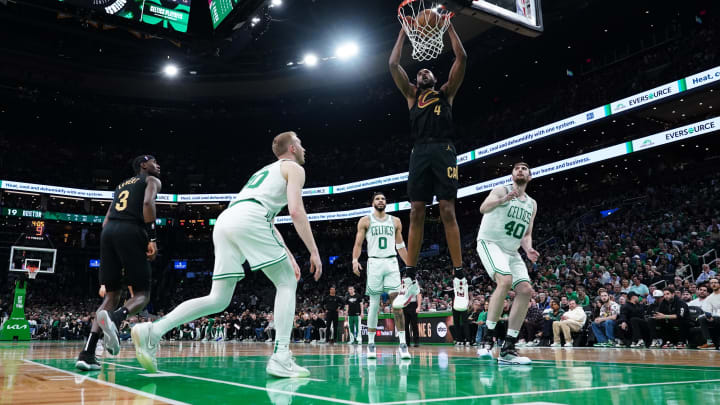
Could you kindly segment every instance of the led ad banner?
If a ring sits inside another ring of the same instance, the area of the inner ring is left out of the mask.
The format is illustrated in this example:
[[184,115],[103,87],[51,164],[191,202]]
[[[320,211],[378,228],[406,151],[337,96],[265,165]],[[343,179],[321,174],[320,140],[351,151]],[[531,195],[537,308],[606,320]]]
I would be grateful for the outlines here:
[[[720,81],[720,65],[713,68],[665,85],[628,97],[562,120],[540,127],[457,156],[458,165],[460,165],[560,133],[614,114],[628,111],[658,100],[678,94],[684,91],[715,83]],[[0,188],[9,190],[68,196],[80,198],[113,199],[113,191],[88,190],[0,180]],[[408,181],[408,172],[396,174],[339,185],[303,189],[303,197],[338,194]],[[212,202],[233,201],[237,194],[233,193],[224,193],[220,194],[159,194],[156,201],[173,203]]]
[[63,2],[83,8],[97,10],[101,11],[107,14],[116,16],[153,25],[158,25],[164,28],[180,32],[187,32],[187,28],[189,20],[191,0],[66,0]]
[[[452,317],[452,313],[446,312],[438,312],[436,313],[424,313],[418,314],[418,324],[420,343],[453,343],[453,338],[451,333]],[[395,335],[395,325],[394,320],[391,314],[380,314],[378,320],[375,341],[380,342],[397,343],[397,338]],[[361,321],[361,333],[363,341],[367,342],[367,318],[365,315]],[[339,317],[339,324],[344,325],[345,321],[345,317]],[[412,340],[408,338],[408,341]]]
[[[4,216],[10,216],[61,221],[70,222],[93,223],[101,224],[104,220],[105,216],[50,212],[45,212],[37,210],[28,210],[16,208],[2,208],[1,213]],[[159,226],[167,226],[167,218],[157,218],[155,223]]]

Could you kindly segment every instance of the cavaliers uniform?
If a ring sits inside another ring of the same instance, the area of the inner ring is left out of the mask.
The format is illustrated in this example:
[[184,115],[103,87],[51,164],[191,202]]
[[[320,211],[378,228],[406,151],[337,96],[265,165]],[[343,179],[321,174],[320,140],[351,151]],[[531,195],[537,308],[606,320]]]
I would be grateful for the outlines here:
[[128,179],[118,185],[115,190],[113,199],[108,216],[108,221],[102,230],[100,243],[101,259],[101,266],[99,274],[99,282],[106,286],[106,291],[115,291],[120,289],[123,280],[137,291],[146,291],[150,289],[151,267],[146,255],[149,238],[144,226],[143,206],[147,176],[141,174]]
[[458,173],[456,151],[453,141],[455,137],[455,133],[452,115],[452,108],[444,92],[431,89],[417,89],[416,100],[409,113],[413,148],[410,159],[408,186],[408,194],[410,201],[423,201],[427,203],[432,202],[434,194],[440,200],[452,200],[456,198],[458,186]]

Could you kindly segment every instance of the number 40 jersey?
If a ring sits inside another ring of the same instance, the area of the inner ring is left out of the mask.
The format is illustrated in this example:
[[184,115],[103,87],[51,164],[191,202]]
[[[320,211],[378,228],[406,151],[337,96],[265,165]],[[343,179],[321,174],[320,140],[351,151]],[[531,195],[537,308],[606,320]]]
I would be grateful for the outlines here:
[[[521,244],[522,239],[530,225],[534,209],[534,201],[529,195],[525,194],[525,200],[520,200],[515,198],[503,204],[500,204],[491,211],[483,215],[477,239],[480,240],[491,241],[509,253],[517,252]],[[512,189],[512,185],[507,185],[505,190],[509,193]]]
[[253,200],[259,203],[267,209],[269,218],[273,218],[288,204],[287,197],[287,182],[283,176],[281,170],[281,163],[286,160],[291,161],[288,159],[281,159],[262,168],[254,174],[240,192],[235,200],[230,206],[241,201]]

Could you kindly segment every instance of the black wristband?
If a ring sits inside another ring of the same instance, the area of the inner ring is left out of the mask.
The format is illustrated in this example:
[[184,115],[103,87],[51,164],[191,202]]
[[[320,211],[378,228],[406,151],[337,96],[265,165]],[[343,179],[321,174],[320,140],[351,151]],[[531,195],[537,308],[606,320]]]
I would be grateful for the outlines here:
[[145,229],[148,235],[150,242],[156,242],[157,239],[156,226],[155,222],[151,222],[149,223],[145,223]]

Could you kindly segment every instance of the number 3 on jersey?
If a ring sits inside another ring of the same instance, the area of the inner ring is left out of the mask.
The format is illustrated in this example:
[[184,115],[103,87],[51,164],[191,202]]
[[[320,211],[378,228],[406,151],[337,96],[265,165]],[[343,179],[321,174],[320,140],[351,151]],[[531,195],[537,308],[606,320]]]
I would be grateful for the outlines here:
[[441,113],[441,105],[439,104],[437,104],[433,111],[438,117]]
[[525,225],[521,223],[516,223],[515,221],[511,221],[503,227],[507,230],[506,235],[516,237],[514,238],[520,239],[523,237],[526,229]]
[[124,211],[127,207],[127,200],[129,196],[129,191],[127,190],[123,190],[118,196],[118,203],[115,204],[115,207],[116,211]]

